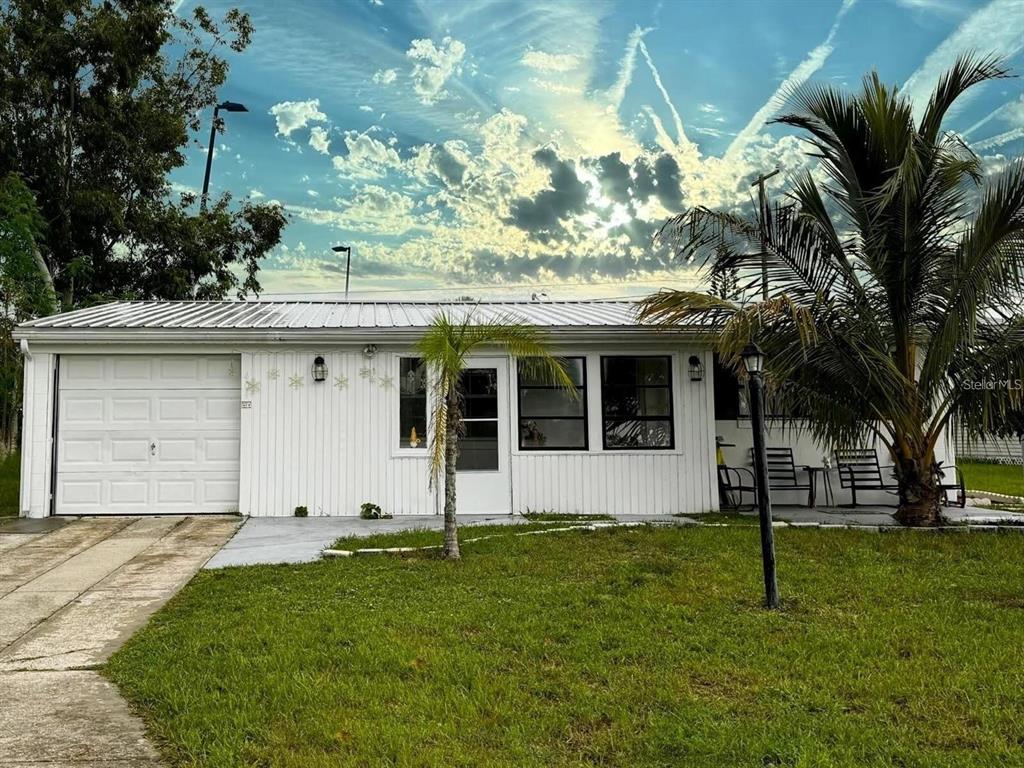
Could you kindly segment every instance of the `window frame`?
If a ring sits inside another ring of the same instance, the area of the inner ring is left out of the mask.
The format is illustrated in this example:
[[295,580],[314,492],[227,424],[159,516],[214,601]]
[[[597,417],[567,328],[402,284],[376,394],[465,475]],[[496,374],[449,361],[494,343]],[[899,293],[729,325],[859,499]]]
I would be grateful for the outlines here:
[[[653,354],[603,354],[599,356],[599,374],[601,407],[600,422],[602,450],[612,452],[656,452],[675,451],[676,424],[675,419],[675,385],[674,372],[675,356],[671,354]],[[608,446],[606,425],[607,421],[604,373],[604,362],[609,359],[663,359],[667,365],[667,382],[663,385],[637,385],[637,389],[666,389],[668,393],[668,414],[664,416],[636,416],[633,420],[642,421],[667,421],[669,425],[669,444],[664,446]]]
[[[590,432],[588,397],[589,378],[588,373],[588,359],[584,354],[559,356],[565,360],[580,360],[582,371],[582,384],[576,386],[583,409],[583,416],[557,417],[524,417],[522,410],[522,393],[524,388],[521,381],[520,362],[522,358],[516,358],[516,422],[517,442],[518,450],[524,452],[570,452],[574,453],[589,452],[590,448]],[[562,420],[583,421],[583,446],[523,446],[522,422],[525,418],[536,418],[552,420]],[[556,390],[563,389],[556,385],[530,385],[525,389]]]
[[425,457],[429,455],[429,444],[431,424],[431,395],[433,383],[429,368],[425,369],[425,411],[424,415],[425,433],[421,436],[423,447],[412,448],[402,445],[401,412],[402,401],[401,378],[402,360],[422,360],[421,356],[413,353],[394,353],[395,386],[391,389],[395,391],[394,412],[394,421],[391,430],[391,455],[401,457]]

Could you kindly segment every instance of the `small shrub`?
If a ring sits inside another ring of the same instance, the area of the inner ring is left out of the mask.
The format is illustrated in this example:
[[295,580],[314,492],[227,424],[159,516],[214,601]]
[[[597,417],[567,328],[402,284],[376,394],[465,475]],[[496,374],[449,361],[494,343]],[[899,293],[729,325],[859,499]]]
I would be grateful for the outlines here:
[[360,517],[363,519],[391,519],[393,515],[384,513],[379,506],[370,502],[366,502],[361,505],[360,510]]
[[294,516],[302,518],[308,517],[308,508],[305,506],[296,506],[294,512]]

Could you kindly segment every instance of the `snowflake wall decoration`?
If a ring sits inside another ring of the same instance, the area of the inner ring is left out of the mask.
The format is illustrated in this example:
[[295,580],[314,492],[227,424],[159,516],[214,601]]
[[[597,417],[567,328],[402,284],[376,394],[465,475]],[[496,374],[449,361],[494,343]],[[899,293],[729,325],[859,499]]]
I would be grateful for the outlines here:
[[348,379],[345,375],[334,376],[334,386],[339,389],[346,389],[348,385]]
[[375,376],[375,370],[371,368],[367,367],[362,367],[359,371],[360,377],[364,379],[373,380]]
[[268,372],[268,378],[271,380],[277,380],[279,376],[279,368],[271,368]]
[[304,383],[304,376],[296,374],[289,377],[289,386],[294,389],[297,389],[302,387]]
[[250,378],[245,381],[245,390],[247,394],[259,393],[260,389],[260,381]]
[[394,383],[393,381],[393,377],[389,376],[382,376],[377,379],[377,383],[384,389],[387,390],[391,389]]

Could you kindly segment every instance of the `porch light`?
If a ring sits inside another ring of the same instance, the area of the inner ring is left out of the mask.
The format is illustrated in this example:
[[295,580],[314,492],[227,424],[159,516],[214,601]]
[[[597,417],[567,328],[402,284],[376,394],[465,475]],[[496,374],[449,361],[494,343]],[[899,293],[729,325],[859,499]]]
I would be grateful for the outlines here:
[[363,356],[368,359],[371,359],[375,357],[377,353],[377,346],[374,344],[369,344],[364,347],[363,352]]
[[324,358],[318,355],[314,359],[313,364],[311,369],[312,373],[312,377],[315,382],[322,382],[326,380],[327,374],[327,367]]
[[700,358],[695,355],[690,355],[688,362],[689,379],[693,382],[699,382],[703,380],[704,372],[704,367]]
[[764,359],[764,355],[760,348],[754,343],[750,343],[745,348],[741,354],[747,374],[756,374],[763,372]]

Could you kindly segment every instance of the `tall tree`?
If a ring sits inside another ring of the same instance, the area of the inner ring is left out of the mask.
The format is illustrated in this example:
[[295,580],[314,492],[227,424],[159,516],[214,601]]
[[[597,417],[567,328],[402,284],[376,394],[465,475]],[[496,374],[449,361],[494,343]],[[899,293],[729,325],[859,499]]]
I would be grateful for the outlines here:
[[109,298],[219,298],[232,292],[258,291],[259,259],[278,243],[286,220],[279,206],[245,202],[234,206],[227,194],[212,202],[207,212],[197,211],[194,195],[172,196],[167,173],[185,164],[185,151],[228,73],[223,51],[242,52],[249,44],[253,30],[248,15],[232,9],[218,23],[200,6],[185,20],[173,13],[171,0],[9,0],[0,5],[0,175],[17,172],[36,196],[46,227],[39,245],[41,260],[65,309]]
[[[899,488],[898,519],[906,524],[937,524],[941,518],[936,446],[954,420],[973,434],[996,429],[1021,398],[1012,382],[1024,380],[1024,320],[1020,313],[1024,286],[1024,162],[1018,157],[1003,174],[985,183],[980,160],[957,135],[942,130],[945,115],[965,90],[1008,73],[998,60],[964,55],[943,75],[918,121],[908,98],[871,73],[853,94],[830,86],[806,85],[792,92],[789,112],[775,121],[802,130],[820,167],[793,180],[785,203],[764,205],[751,217],[699,208],[673,219],[665,230],[685,256],[702,256],[713,278],[738,269],[747,302],[688,292],[664,292],[646,299],[641,315],[672,324],[700,319],[724,324],[718,345],[732,360],[751,338],[766,350],[769,376],[783,405],[808,416],[808,429],[823,443],[850,447],[877,435],[891,453]],[[767,255],[771,295],[767,301],[757,301],[762,255]]]
[[475,324],[473,312],[471,308],[459,319],[445,312],[438,313],[417,346],[421,358],[427,367],[432,394],[430,433],[431,485],[435,484],[444,476],[444,540],[442,556],[447,559],[460,559],[456,517],[456,470],[459,453],[459,443],[464,433],[464,393],[462,375],[472,354],[498,350],[532,367],[531,372],[564,389],[569,397],[577,397],[577,390],[562,360],[552,355],[548,349],[545,336],[535,327],[524,324],[514,315],[505,315]]
[[43,236],[44,224],[31,191],[17,175],[9,174],[0,179],[0,455],[6,456],[15,448],[18,435],[18,413],[21,403],[21,356],[12,336],[13,329],[21,320],[55,311],[55,300],[52,289],[38,263],[39,253],[37,243]]

